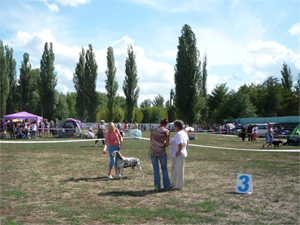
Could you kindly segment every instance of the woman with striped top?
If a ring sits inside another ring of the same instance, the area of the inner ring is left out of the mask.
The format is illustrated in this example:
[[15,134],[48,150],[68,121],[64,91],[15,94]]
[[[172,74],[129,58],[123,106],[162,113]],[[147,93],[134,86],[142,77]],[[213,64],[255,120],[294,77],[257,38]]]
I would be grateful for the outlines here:
[[167,156],[166,149],[169,145],[169,131],[165,128],[168,124],[168,120],[167,118],[163,118],[160,122],[160,126],[154,126],[151,128],[150,143],[149,155],[153,166],[154,182],[155,190],[160,192],[161,188],[161,182],[159,168],[159,162],[157,161],[160,161],[163,179],[164,187],[165,191],[170,189],[170,182],[168,174],[167,165]]

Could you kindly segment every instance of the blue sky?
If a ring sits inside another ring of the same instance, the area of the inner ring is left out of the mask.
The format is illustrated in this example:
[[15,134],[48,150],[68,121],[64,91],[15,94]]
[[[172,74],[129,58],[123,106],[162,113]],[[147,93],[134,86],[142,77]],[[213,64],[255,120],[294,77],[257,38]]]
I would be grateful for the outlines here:
[[119,95],[124,96],[122,89],[125,72],[125,60],[127,56],[127,45],[132,43],[136,54],[140,91],[139,103],[146,99],[152,99],[159,94],[163,95],[166,101],[169,97],[170,89],[174,87],[174,69],[176,58],[178,39],[184,24],[189,24],[197,37],[197,46],[200,52],[200,58],[207,52],[208,62],[208,88],[209,92],[218,84],[226,82],[230,89],[236,89],[246,83],[260,83],[270,76],[281,78],[280,70],[284,61],[291,69],[295,82],[300,69],[300,1],[296,0],[231,0],[102,0],[58,0],[54,1],[40,0],[0,0],[0,37],[3,42],[14,49],[14,54],[19,70],[24,52],[29,53],[32,66],[38,69],[45,42],[52,42],[54,46],[54,52],[56,57],[55,66],[58,78],[57,90],[63,92],[75,91],[72,80],[81,47],[85,48],[91,43],[94,49],[98,66],[97,90],[105,93],[105,86],[106,54],[108,46],[113,46],[117,69],[117,80],[119,84]]

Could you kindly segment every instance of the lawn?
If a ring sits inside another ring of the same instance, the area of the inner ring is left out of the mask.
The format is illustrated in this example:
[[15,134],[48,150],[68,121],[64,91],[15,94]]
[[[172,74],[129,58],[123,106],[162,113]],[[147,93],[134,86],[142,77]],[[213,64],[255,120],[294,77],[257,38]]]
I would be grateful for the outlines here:
[[[180,191],[166,191],[154,192],[152,166],[148,155],[149,141],[128,139],[124,141],[121,152],[125,156],[132,156],[140,158],[143,162],[142,167],[145,176],[144,180],[137,169],[133,178],[131,169],[124,169],[124,179],[107,180],[108,155],[103,155],[101,147],[94,147],[94,142],[50,143],[12,144],[4,143],[0,144],[1,153],[1,203],[0,208],[1,224],[140,224],[144,223],[155,224],[300,224],[300,206],[299,153],[241,151],[221,149],[226,147],[242,149],[261,149],[264,139],[258,139],[259,143],[241,142],[239,137],[228,135],[199,134],[192,144],[222,147],[218,149],[189,146],[185,167],[185,182],[184,189]],[[254,192],[248,195],[235,193],[237,173],[252,174]],[[279,146],[282,150],[299,149],[299,147]],[[64,140],[51,138],[41,138],[37,141]],[[149,132],[144,132],[143,137],[149,137]],[[170,172],[171,159],[169,159],[169,176]]]

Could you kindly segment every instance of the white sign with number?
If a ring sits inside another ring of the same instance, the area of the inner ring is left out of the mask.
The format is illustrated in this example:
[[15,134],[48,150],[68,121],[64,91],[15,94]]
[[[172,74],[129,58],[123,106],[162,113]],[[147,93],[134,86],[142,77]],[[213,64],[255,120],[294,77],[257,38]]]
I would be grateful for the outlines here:
[[236,188],[235,192],[238,193],[247,194],[251,194],[253,191],[252,175],[250,174],[238,174],[237,178],[236,187]]

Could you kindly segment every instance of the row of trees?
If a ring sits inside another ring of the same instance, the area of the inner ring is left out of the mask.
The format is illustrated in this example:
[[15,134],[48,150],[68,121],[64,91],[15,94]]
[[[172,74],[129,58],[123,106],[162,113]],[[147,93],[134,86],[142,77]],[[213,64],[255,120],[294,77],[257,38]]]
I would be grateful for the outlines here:
[[24,53],[20,74],[20,79],[16,79],[16,63],[13,57],[13,49],[3,45],[0,41],[0,57],[1,93],[0,116],[23,110],[43,116],[49,119],[59,120],[69,117],[77,118],[83,121],[95,122],[103,118],[107,121],[122,122],[126,121],[130,122],[157,123],[163,117],[168,117],[170,121],[180,118],[189,124],[198,123],[204,123],[208,120],[217,120],[247,117],[282,116],[299,115],[299,109],[300,95],[299,91],[300,79],[300,74],[298,74],[298,84],[293,88],[291,72],[287,64],[283,63],[281,83],[276,77],[269,77],[263,83],[246,85],[241,86],[238,91],[229,90],[226,83],[216,85],[211,94],[207,94],[207,55],[205,54],[201,63],[200,53],[196,46],[196,37],[189,25],[183,25],[179,39],[178,50],[174,74],[175,88],[170,91],[170,97],[167,101],[159,94],[153,99],[145,99],[138,108],[137,102],[139,97],[138,76],[138,70],[136,65],[135,56],[132,45],[128,45],[125,66],[125,76],[122,88],[124,92],[125,98],[117,95],[117,91],[119,86],[116,80],[116,70],[113,48],[107,47],[107,65],[105,85],[106,93],[96,92],[97,71],[98,69],[93,48],[89,45],[87,51],[83,47],[79,54],[79,58],[73,77],[73,81],[76,92],[64,94],[56,91],[57,77],[54,67],[55,57],[52,44],[45,43],[44,50],[40,64],[40,69],[32,69],[29,58],[29,54]]
[[54,56],[52,43],[45,43],[44,50],[40,64],[40,69],[33,69],[29,60],[29,54],[27,53],[23,54],[23,59],[21,63],[20,76],[18,80],[16,76],[16,62],[13,56],[13,49],[8,46],[4,46],[2,40],[0,40],[0,75],[1,87],[0,91],[1,93],[0,116],[1,118],[5,115],[19,111],[27,111],[37,113],[49,118],[54,118],[57,113],[55,99],[59,95],[55,90],[57,83],[57,76],[54,70],[54,64],[55,56]]

